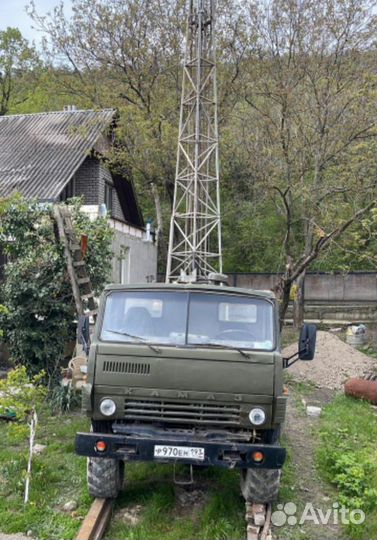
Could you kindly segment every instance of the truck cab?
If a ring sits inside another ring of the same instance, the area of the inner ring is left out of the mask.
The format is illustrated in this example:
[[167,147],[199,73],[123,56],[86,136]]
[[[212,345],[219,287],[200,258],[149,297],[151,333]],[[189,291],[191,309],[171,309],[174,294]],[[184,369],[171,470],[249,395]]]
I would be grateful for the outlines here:
[[88,457],[88,485],[90,493],[97,497],[116,497],[123,481],[124,464],[130,461],[151,461],[163,463],[181,463],[199,467],[212,466],[240,469],[242,492],[246,500],[268,502],[276,497],[279,485],[280,471],[285,459],[285,450],[279,444],[280,427],[284,421],[287,397],[283,392],[283,362],[281,354],[277,302],[272,292],[256,291],[206,284],[151,284],[147,285],[109,285],[103,295],[89,353],[87,381],[83,389],[83,410],[91,419],[92,429],[91,433],[77,433],[76,452]]

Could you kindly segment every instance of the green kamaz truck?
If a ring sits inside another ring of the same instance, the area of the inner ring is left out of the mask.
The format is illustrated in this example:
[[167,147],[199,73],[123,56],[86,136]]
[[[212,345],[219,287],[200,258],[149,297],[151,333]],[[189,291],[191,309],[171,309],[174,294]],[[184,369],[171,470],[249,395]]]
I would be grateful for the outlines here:
[[[241,492],[247,501],[266,503],[274,499],[278,493],[280,476],[286,453],[279,443],[279,435],[285,416],[287,396],[283,393],[283,368],[288,367],[290,359],[282,359],[277,304],[273,292],[241,289],[211,284],[178,284],[122,285],[108,285],[103,295],[89,353],[87,381],[83,389],[83,407],[92,424],[92,432],[76,434],[76,453],[88,457],[88,485],[90,494],[96,497],[115,498],[122,486],[125,463],[132,461],[147,461],[171,464],[183,463],[195,467],[215,466],[240,470]],[[315,343],[315,326],[305,324],[301,332],[297,356],[305,361],[313,359]]]
[[[124,464],[131,461],[147,461],[189,465],[191,478],[194,467],[216,466],[240,470],[242,492],[247,502],[267,503],[277,496],[285,452],[279,443],[279,434],[285,415],[287,397],[283,391],[283,370],[293,358],[282,360],[277,302],[273,293],[227,287],[223,283],[222,269],[219,158],[215,40],[216,0],[187,0],[187,18],[176,171],[170,228],[166,275],[166,284],[108,286],[103,294],[89,354],[87,380],[83,390],[83,407],[92,422],[92,432],[77,434],[76,447],[78,453],[88,457],[88,484],[90,493],[95,497],[115,498],[122,485]],[[297,356],[304,360],[313,359],[315,342],[315,326],[303,325]],[[83,342],[88,343],[88,325],[84,323]]]

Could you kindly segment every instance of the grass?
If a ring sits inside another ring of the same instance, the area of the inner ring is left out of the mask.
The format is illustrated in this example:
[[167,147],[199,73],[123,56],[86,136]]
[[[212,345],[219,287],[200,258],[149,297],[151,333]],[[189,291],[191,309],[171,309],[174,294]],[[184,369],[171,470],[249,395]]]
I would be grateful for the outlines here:
[[[183,509],[177,505],[175,489],[172,483],[172,467],[164,466],[139,464],[126,466],[128,485],[117,503],[117,508],[141,506],[140,522],[135,526],[128,524],[121,514],[113,521],[106,537],[108,539],[126,538],[132,540],[183,540],[187,539],[218,540],[236,540],[245,538],[244,504],[239,488],[239,473],[235,471],[212,469],[194,472],[198,488],[202,488],[205,494],[205,503],[197,508],[193,507]],[[282,446],[287,447],[287,456],[282,477],[278,503],[294,502],[300,507],[300,495],[297,490],[297,480],[291,452],[287,439],[283,434]],[[306,535],[297,527],[287,527],[279,529],[280,538],[299,540],[304,539]]]
[[316,389],[315,384],[309,381],[304,381],[306,382],[296,380],[289,372],[289,369],[284,371],[284,380],[285,384],[289,386],[290,395],[289,399],[294,399],[296,406],[298,410],[303,416],[306,415],[306,408],[304,404],[304,400],[311,396]]
[[[0,531],[7,534],[20,532],[25,534],[29,531],[32,536],[41,540],[71,540],[75,535],[92,501],[86,489],[86,460],[74,454],[74,436],[77,431],[85,431],[89,428],[87,419],[73,413],[60,416],[46,416],[40,418],[36,442],[48,445],[42,454],[33,457],[33,472],[29,504],[23,504],[24,482],[27,459],[27,446],[25,441],[17,444],[8,438],[9,425],[0,423]],[[244,539],[244,503],[239,491],[239,473],[235,471],[209,469],[196,472],[195,477],[198,482],[193,489],[203,488],[205,500],[196,506],[181,506],[177,503],[172,466],[140,463],[126,465],[126,479],[125,488],[116,504],[115,517],[108,532],[108,539],[201,539],[205,540]],[[122,518],[122,509],[140,504],[141,510],[139,524],[132,526]],[[63,512],[63,505],[70,500],[78,502],[78,508],[73,512]]]
[[[88,424],[86,419],[77,415],[50,417],[46,416],[40,419],[36,442],[48,445],[42,454],[33,457],[33,472],[30,495],[30,502],[25,506],[23,502],[25,473],[27,462],[27,446],[25,442],[16,444],[8,436],[10,426],[4,423],[0,424],[0,529],[2,533],[31,532],[32,536],[41,539],[60,539],[69,540],[74,537],[80,524],[79,516],[85,515],[92,501],[86,490],[85,469],[86,465],[85,460],[74,454],[74,436],[76,431],[87,430]],[[72,514],[63,511],[62,506],[70,499],[78,502],[78,509]]]
[[[34,459],[31,499],[28,505],[23,505],[23,485],[27,455],[26,443],[11,443],[7,435],[9,426],[0,423],[0,529],[3,533],[30,532],[36,539],[73,539],[91,503],[86,487],[85,459],[74,455],[74,436],[77,431],[88,429],[88,420],[74,413],[62,416],[44,416],[40,420],[37,442],[48,445],[46,450]],[[125,488],[116,503],[115,515],[107,535],[107,539],[152,540],[202,539],[206,540],[241,539],[245,537],[244,502],[239,492],[239,472],[218,469],[196,470],[194,490],[185,505],[179,502],[180,488],[174,488],[172,465],[141,464],[126,464],[126,477]],[[376,420],[369,404],[338,395],[333,402],[324,407],[322,415],[311,436],[316,440],[316,464],[321,478],[336,487],[339,499],[354,497],[353,486],[362,484],[363,494],[369,493],[366,507],[367,519],[364,525],[347,529],[344,534],[352,540],[375,538],[377,534],[376,504],[372,490],[377,482],[375,477],[377,470],[375,447],[377,432]],[[283,473],[279,499],[276,504],[290,502],[297,504],[299,515],[305,502],[299,487],[299,474],[294,464],[288,439],[283,435],[282,445],[287,448],[288,454]],[[315,537],[308,528],[285,526],[278,530],[279,538],[299,540]],[[293,398],[300,404],[302,396],[310,394],[313,389],[311,385],[291,382]],[[137,506],[138,522],[133,525],[125,516],[125,512]],[[70,500],[78,501],[77,511],[69,513],[63,511],[63,504]],[[345,455],[347,460],[338,460]]]
[[336,486],[339,496],[339,503],[350,509],[360,508],[367,514],[364,524],[356,525],[350,524],[345,526],[345,531],[349,538],[356,540],[362,540],[377,537],[377,455],[376,451],[377,433],[377,425],[376,418],[371,407],[368,403],[350,398],[339,394],[331,403],[324,408],[320,421],[319,430],[320,443],[316,453],[316,462],[318,470],[324,479]]
[[[151,464],[126,464],[126,470],[127,486],[118,500],[115,512],[120,508],[140,506],[141,510],[138,524],[132,525],[122,518],[122,512],[118,512],[118,516],[112,522],[106,537],[110,539],[128,538],[133,540],[196,539],[211,540],[240,539],[244,538],[245,531],[244,518],[244,503],[239,490],[239,474],[235,471],[209,469],[202,471],[195,471],[196,484],[194,490],[202,488],[205,498],[204,504],[185,506],[177,504],[176,492],[172,479],[173,467]],[[193,496],[194,501],[196,496],[194,491]]]
[[[30,532],[34,538],[56,540],[60,539],[69,540],[75,537],[81,522],[91,503],[86,487],[85,459],[74,455],[74,436],[77,431],[88,429],[88,421],[77,414],[68,414],[61,416],[40,418],[37,442],[48,446],[43,453],[34,457],[31,499],[28,505],[23,505],[23,485],[27,456],[26,444],[10,444],[7,434],[8,428],[7,424],[0,424],[0,531],[4,533]],[[178,501],[177,490],[173,483],[173,466],[141,463],[137,464],[126,464],[126,475],[125,488],[116,503],[115,515],[107,535],[107,539],[152,540],[196,540],[236,540],[245,538],[244,502],[239,490],[239,472],[212,468],[196,471],[193,497],[194,502],[198,489],[204,496],[198,503],[181,505]],[[291,501],[294,473],[292,464],[289,457],[284,472],[280,497],[282,501]],[[124,511],[136,506],[140,507],[139,522],[132,526],[124,517]],[[70,500],[76,500],[79,506],[75,512],[63,512],[63,505]]]

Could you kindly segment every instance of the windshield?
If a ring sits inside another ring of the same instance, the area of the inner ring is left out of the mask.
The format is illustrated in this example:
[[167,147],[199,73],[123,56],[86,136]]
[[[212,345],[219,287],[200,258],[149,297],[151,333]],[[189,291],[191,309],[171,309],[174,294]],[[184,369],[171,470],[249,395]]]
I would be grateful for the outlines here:
[[274,334],[273,304],[267,300],[236,295],[195,292],[141,291],[120,291],[110,293],[106,300],[105,313],[101,333],[101,340],[106,341],[139,342],[177,346],[189,345],[217,346],[264,350],[273,350]]

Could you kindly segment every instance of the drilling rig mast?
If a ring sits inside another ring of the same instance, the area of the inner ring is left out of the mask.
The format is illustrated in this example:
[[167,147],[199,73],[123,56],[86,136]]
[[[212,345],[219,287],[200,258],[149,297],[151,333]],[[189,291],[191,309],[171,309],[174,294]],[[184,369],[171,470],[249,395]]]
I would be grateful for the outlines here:
[[189,10],[187,19],[186,42],[182,89],[174,197],[170,228],[166,281],[171,282],[179,280],[191,282],[205,280],[211,272],[222,272],[219,176],[219,162],[215,41],[215,8],[216,0],[189,0]]

